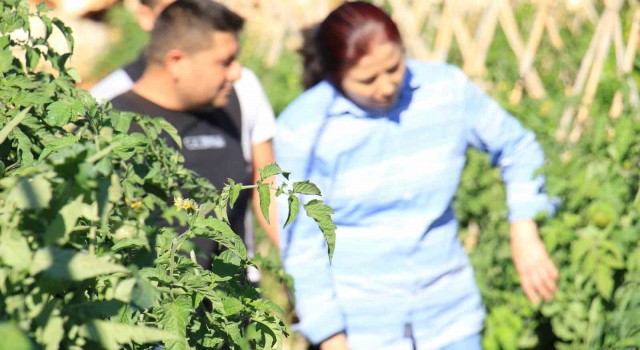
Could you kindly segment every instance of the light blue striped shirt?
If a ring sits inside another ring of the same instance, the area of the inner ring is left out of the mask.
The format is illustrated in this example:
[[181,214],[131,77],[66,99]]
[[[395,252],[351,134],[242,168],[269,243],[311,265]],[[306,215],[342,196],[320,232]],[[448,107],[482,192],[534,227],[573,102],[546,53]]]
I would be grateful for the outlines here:
[[[315,343],[346,329],[350,348],[355,349],[414,349],[436,349],[479,332],[482,327],[484,311],[469,261],[457,237],[457,222],[451,205],[466,161],[465,152],[469,145],[489,153],[494,164],[499,166],[506,185],[510,220],[533,218],[539,211],[551,209],[544,189],[544,178],[535,174],[543,163],[543,154],[533,134],[477,87],[458,68],[442,63],[428,63],[409,60],[402,89],[397,106],[383,114],[371,114],[350,102],[327,82],[320,83],[294,100],[277,120],[275,143],[276,158],[281,168],[291,172],[292,180],[309,179],[320,187],[325,202],[335,210],[336,247],[332,264],[328,261],[326,245],[316,224],[302,213],[295,222],[280,234],[281,250],[284,267],[294,278],[297,311],[300,319],[295,328]],[[280,202],[282,212],[286,212],[286,203]],[[410,326],[413,333],[409,336],[405,330]]]

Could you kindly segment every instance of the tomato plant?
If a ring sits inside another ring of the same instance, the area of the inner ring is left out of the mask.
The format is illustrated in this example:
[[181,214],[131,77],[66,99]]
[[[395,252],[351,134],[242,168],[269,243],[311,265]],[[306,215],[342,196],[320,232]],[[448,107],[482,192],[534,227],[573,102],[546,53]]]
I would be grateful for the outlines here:
[[[70,29],[57,19],[50,19],[41,5],[32,14],[25,0],[5,0],[0,5],[0,169],[0,337],[4,338],[0,348],[93,349],[152,349],[161,344],[167,349],[279,348],[287,332],[279,307],[260,297],[259,291],[246,278],[246,269],[255,264],[247,256],[242,240],[229,227],[226,216],[228,206],[233,206],[240,190],[258,189],[263,213],[268,211],[271,190],[289,196],[296,205],[291,215],[297,214],[298,195],[320,195],[318,188],[309,182],[271,184],[266,179],[285,174],[275,163],[261,170],[261,178],[256,185],[235,184],[232,180],[220,193],[207,181],[184,167],[180,151],[167,146],[161,133],[180,141],[174,128],[162,119],[117,112],[98,105],[89,94],[75,87],[76,74],[65,67],[71,53],[59,53],[49,45],[49,37],[55,31],[62,32],[72,51],[73,43]],[[195,263],[195,252],[190,249],[189,238],[203,237],[215,240],[224,250],[214,258],[212,270],[206,270]],[[307,214],[316,220],[327,238],[330,255],[333,248],[334,226],[330,218],[331,210],[318,198],[303,205]],[[129,125],[135,121],[145,132],[128,134]],[[37,37],[32,29],[36,25],[44,27],[44,36]]]

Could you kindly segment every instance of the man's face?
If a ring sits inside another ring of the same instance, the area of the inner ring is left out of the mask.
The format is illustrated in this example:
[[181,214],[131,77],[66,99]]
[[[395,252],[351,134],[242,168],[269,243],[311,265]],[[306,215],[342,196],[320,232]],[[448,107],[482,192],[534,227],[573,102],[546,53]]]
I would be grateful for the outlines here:
[[225,107],[229,101],[229,95],[232,89],[232,84],[240,78],[241,66],[237,59],[240,47],[236,32],[216,32],[210,35],[213,44],[211,48],[185,56],[179,65],[174,78],[176,85],[176,92],[182,103],[190,109],[214,105],[218,107]]

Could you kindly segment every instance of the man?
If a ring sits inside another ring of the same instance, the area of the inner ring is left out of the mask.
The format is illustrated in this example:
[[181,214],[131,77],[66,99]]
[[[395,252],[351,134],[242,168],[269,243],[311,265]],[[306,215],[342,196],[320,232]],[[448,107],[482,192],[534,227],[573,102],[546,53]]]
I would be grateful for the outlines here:
[[[170,4],[160,13],[152,31],[149,45],[145,50],[145,61],[143,73],[130,90],[114,98],[112,104],[115,109],[163,117],[176,128],[183,140],[183,152],[186,167],[209,179],[216,187],[221,188],[228,178],[244,183],[254,182],[259,176],[257,169],[274,161],[271,141],[274,131],[273,113],[267,102],[255,104],[251,101],[239,102],[240,93],[247,85],[256,84],[257,80],[251,73],[248,80],[239,80],[245,72],[237,60],[239,49],[238,34],[244,23],[243,19],[224,6],[209,0],[180,0]],[[247,210],[249,196],[245,193],[239,198],[229,216],[233,230],[243,235],[250,251],[252,246]],[[208,240],[202,240],[197,244],[206,255],[199,260],[204,267],[210,264],[209,256],[213,249]],[[271,240],[277,241],[275,226],[268,226],[261,216],[257,215]],[[262,89],[255,99],[267,101]],[[254,206],[258,208],[257,193],[254,191]],[[256,114],[260,114],[263,120],[257,120]]]

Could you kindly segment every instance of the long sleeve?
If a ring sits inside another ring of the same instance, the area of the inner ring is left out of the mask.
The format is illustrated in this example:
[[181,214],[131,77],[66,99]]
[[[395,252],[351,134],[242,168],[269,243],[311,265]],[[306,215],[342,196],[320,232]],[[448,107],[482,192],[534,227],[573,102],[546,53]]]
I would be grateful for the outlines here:
[[[329,263],[326,243],[322,234],[315,221],[306,216],[302,206],[297,219],[279,234],[282,259],[285,269],[294,279],[296,308],[300,321],[294,328],[316,344],[346,329],[344,317],[339,304],[336,300],[333,281]],[[277,162],[283,170],[291,172],[290,182],[311,179],[326,195],[331,183],[331,164],[321,163],[316,152],[316,138],[322,127],[322,121],[315,121],[311,118],[300,121],[296,116],[307,116],[313,107],[297,105],[290,107],[278,118],[278,126],[274,144]],[[289,208],[286,200],[279,199],[280,225],[284,224]],[[306,202],[310,198],[301,198],[301,203]]]
[[468,136],[469,144],[481,150],[489,153],[493,164],[500,167],[502,178],[506,185],[509,220],[514,221],[524,219],[531,219],[543,212],[552,213],[553,207],[544,189],[544,177],[538,173],[544,162],[544,154],[533,133],[523,127],[519,121],[503,109],[491,98],[464,76],[464,108],[465,118],[469,121]]

